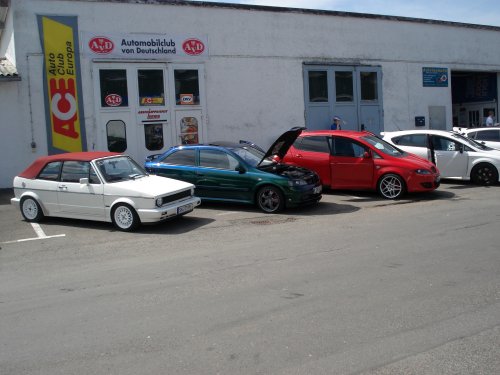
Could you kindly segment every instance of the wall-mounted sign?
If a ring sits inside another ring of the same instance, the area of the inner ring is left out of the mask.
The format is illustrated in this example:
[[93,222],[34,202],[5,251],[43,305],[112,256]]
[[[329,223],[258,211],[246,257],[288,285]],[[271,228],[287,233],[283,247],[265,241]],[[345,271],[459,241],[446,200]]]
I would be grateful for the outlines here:
[[140,110],[137,113],[137,118],[139,123],[156,122],[168,122],[168,116],[167,118],[168,110],[166,109],[145,108]]
[[95,58],[110,58],[133,59],[143,58],[150,59],[187,60],[197,59],[198,60],[208,58],[208,38],[205,36],[183,36],[164,34],[98,34],[87,32],[82,32],[82,47],[83,53],[87,56]]
[[64,152],[86,151],[86,141],[85,126],[83,112],[82,90],[80,66],[77,16],[48,16],[38,15],[37,18],[41,43],[44,56],[44,69],[43,73],[48,149],[49,155]]
[[423,77],[423,87],[448,87],[448,68],[428,67],[422,67]]

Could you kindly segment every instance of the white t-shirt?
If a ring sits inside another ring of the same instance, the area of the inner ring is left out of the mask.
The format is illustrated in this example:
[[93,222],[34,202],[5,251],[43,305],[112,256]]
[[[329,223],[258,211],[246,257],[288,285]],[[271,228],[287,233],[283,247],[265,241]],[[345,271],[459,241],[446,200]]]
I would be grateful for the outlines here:
[[492,116],[489,116],[486,120],[486,126],[489,127],[494,126],[494,121]]

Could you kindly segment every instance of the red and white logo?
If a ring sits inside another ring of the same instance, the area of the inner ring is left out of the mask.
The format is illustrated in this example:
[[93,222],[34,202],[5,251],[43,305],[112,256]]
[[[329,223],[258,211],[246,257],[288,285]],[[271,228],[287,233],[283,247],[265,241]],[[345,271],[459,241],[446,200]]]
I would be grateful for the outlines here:
[[122,103],[122,98],[120,95],[116,94],[110,94],[105,97],[105,102],[108,106],[115,107],[120,106]]
[[108,38],[100,36],[101,37],[95,37],[90,40],[88,44],[89,47],[92,52],[99,54],[107,54],[113,51],[114,47],[114,43]]
[[182,47],[184,51],[186,54],[194,56],[199,55],[203,53],[205,49],[203,42],[198,39],[194,38],[190,38],[183,42]]

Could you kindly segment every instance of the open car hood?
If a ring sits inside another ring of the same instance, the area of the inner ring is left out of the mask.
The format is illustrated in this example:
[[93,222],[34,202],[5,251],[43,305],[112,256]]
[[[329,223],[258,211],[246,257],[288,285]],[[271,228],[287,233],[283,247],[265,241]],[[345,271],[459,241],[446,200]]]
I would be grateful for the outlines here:
[[289,149],[298,137],[302,132],[302,131],[306,129],[305,127],[294,127],[284,133],[279,137],[278,137],[265,154],[261,160],[258,165],[260,165],[265,159],[269,157],[273,157],[277,156],[281,160],[285,156]]

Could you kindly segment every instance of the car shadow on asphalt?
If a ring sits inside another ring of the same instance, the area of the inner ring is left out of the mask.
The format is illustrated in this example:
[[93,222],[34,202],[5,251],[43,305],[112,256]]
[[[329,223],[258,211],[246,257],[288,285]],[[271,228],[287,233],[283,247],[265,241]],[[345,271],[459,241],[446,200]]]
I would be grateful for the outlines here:
[[322,215],[340,214],[344,213],[355,212],[361,208],[352,205],[342,204],[320,201],[320,202],[297,207],[287,208],[275,214],[269,214],[265,213],[255,206],[245,204],[210,202],[202,202],[202,205],[197,209],[199,210],[205,208],[218,211],[233,211],[253,213],[261,214],[267,216],[279,215],[284,216],[290,215],[297,216]]
[[335,190],[325,189],[322,193],[333,196],[338,196],[343,202],[364,203],[371,203],[373,202],[387,205],[388,204],[408,203],[446,199],[452,199],[457,196],[452,192],[441,190],[436,190],[429,192],[407,193],[400,198],[392,200],[381,197],[378,193],[370,191]]
[[485,188],[500,188],[500,184],[488,185],[486,186],[482,185],[478,185],[474,183],[471,181],[461,181],[451,180],[447,180],[442,183],[446,185],[448,189],[459,190],[464,190],[476,188],[480,187]]
[[[157,234],[178,234],[187,233],[207,225],[216,220],[208,218],[193,217],[188,214],[187,215],[170,219],[163,222],[147,224],[143,224],[132,233]],[[94,230],[111,232],[124,233],[115,228],[111,222],[103,222],[82,220],[52,217],[47,217],[40,223],[48,227],[52,226],[71,227],[71,229],[75,229]]]

